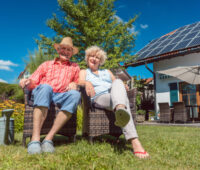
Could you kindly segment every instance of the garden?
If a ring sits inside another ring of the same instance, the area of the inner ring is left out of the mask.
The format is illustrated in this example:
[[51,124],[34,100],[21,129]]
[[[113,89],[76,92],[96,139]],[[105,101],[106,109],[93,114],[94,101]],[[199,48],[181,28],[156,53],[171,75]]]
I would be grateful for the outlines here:
[[[200,137],[199,128],[185,127],[155,126],[151,126],[139,124],[136,127],[141,141],[145,149],[150,153],[150,158],[146,160],[140,160],[134,156],[130,145],[127,141],[126,143],[123,134],[118,142],[115,137],[105,136],[97,138],[92,145],[86,139],[82,137],[81,131],[82,127],[82,111],[81,107],[78,107],[77,118],[77,139],[75,143],[70,143],[67,137],[57,135],[54,140],[56,151],[54,154],[29,155],[26,148],[22,146],[22,135],[24,116],[24,104],[12,96],[0,102],[0,117],[2,109],[14,109],[12,116],[14,119],[14,123],[15,139],[13,143],[9,145],[0,145],[0,169],[98,169],[119,169],[119,170],[123,169],[127,170],[132,169],[199,169],[200,165],[199,161],[200,147],[199,143]],[[143,111],[139,111],[138,114],[143,114]]]
[[[199,154],[200,156],[200,144],[199,146],[200,137],[199,128],[189,127],[151,126],[139,124],[136,125],[140,140],[146,150],[150,154],[150,158],[145,160],[141,160],[135,157],[129,143],[125,141],[123,134],[119,140],[110,136],[102,136],[95,139],[93,145],[82,136],[82,118],[83,116],[82,109],[78,106],[77,119],[77,132],[76,143],[69,142],[67,137],[56,135],[54,141],[56,151],[52,154],[45,153],[33,155],[27,154],[27,148],[22,146],[23,127],[24,117],[24,101],[22,89],[17,85],[12,84],[0,83],[0,116],[2,116],[1,111],[5,109],[14,109],[12,116],[14,119],[14,129],[15,133],[14,142],[9,145],[0,145],[0,170],[9,169],[43,169],[96,170],[114,170],[151,169],[200,169]],[[70,1],[58,0],[58,5],[61,13],[57,15],[53,14],[52,18],[48,19],[46,23],[49,28],[55,33],[53,37],[48,37],[40,33],[39,39],[35,39],[39,49],[29,54],[29,60],[24,71],[25,72],[32,74],[38,66],[46,60],[50,60],[58,56],[53,45],[65,36],[69,36],[73,37],[73,43],[79,47],[79,52],[76,56],[72,57],[72,61],[78,63],[81,69],[86,68],[86,63],[84,57],[85,48],[93,44],[98,45],[108,52],[107,61],[101,68],[114,70],[119,68],[119,63],[126,63],[135,59],[136,55],[133,56],[136,37],[136,32],[129,31],[135,28],[133,24],[138,17],[137,15],[130,17],[128,21],[124,22],[119,22],[114,5],[115,0],[107,1],[96,1],[92,0],[82,1]],[[153,100],[150,99],[145,102],[141,100],[142,94],[138,93],[136,100],[137,108],[137,115],[144,116],[146,112],[154,109],[141,106],[149,106],[153,104]],[[139,92],[143,91],[144,86],[135,79],[135,85]],[[153,111],[149,115],[153,121],[156,115]],[[143,118],[138,121],[143,121]]]
[[0,169],[121,169],[195,169],[199,169],[200,165],[199,161],[200,147],[199,143],[200,137],[199,128],[183,127],[151,126],[141,125],[137,125],[137,129],[142,143],[151,156],[150,159],[144,160],[140,160],[133,155],[130,144],[126,141],[122,135],[117,143],[115,138],[107,136],[101,137],[96,139],[92,145],[86,139],[81,136],[82,112],[80,106],[78,109],[78,118],[77,139],[75,143],[69,143],[66,137],[64,137],[57,135],[54,140],[56,148],[56,152],[53,154],[29,155],[27,153],[27,149],[22,146],[22,134],[23,126],[24,104],[18,103],[12,100],[6,100],[0,104],[0,111],[6,108],[10,108],[14,109],[13,117],[15,121],[15,142],[9,145],[0,145]]

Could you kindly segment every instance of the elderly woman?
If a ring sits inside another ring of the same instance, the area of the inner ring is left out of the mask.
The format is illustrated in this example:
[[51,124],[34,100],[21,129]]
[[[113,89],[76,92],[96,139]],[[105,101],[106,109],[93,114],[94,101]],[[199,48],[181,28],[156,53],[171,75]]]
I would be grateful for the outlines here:
[[121,127],[125,136],[125,138],[131,142],[134,152],[133,152],[136,157],[141,158],[146,158],[150,155],[145,151],[140,142],[138,138],[137,132],[132,118],[129,103],[126,92],[125,86],[121,80],[115,78],[111,71],[106,69],[99,69],[99,66],[104,64],[107,57],[106,53],[102,49],[97,46],[92,46],[86,49],[86,54],[85,59],[89,68],[85,70],[81,70],[79,74],[79,85],[85,86],[87,95],[91,97],[91,100],[95,101],[96,103],[105,107],[106,108],[112,108],[115,112],[115,116],[116,120],[115,125]]

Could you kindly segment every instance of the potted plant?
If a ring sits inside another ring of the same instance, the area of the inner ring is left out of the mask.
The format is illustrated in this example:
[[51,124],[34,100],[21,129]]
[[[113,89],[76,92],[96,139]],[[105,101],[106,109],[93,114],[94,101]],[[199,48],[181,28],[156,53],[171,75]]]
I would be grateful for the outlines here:
[[145,121],[145,117],[146,111],[144,110],[137,110],[136,115],[136,122],[140,123]]

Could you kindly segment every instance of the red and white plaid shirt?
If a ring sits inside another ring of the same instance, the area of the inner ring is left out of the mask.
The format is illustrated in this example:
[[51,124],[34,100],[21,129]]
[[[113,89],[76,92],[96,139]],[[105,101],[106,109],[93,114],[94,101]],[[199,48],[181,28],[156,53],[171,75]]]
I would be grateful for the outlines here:
[[64,92],[66,91],[66,87],[72,82],[74,82],[78,83],[78,80],[80,69],[78,65],[78,64],[67,61],[62,63],[57,61],[58,59],[57,57],[55,60],[47,61],[41,64],[37,69],[29,78],[30,79],[35,83],[33,84],[32,84],[30,88],[34,88],[39,85],[42,84],[46,84],[50,85],[53,89],[53,92],[57,93]]

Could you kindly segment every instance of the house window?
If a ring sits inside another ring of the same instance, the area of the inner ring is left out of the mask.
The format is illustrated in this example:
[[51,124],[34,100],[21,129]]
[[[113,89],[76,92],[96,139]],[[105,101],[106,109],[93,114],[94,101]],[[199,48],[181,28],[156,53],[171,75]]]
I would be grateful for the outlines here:
[[159,79],[167,79],[171,77],[171,76],[163,74],[159,74]]
[[[200,105],[199,94],[199,87],[198,85],[194,85],[182,82],[179,84],[180,88],[180,101],[183,101],[184,102],[186,106],[196,106]],[[199,112],[199,107],[193,107],[194,117],[197,121],[198,120],[200,119]],[[188,107],[190,108],[190,118],[192,118],[192,107]]]

